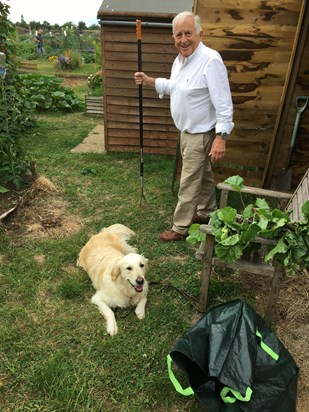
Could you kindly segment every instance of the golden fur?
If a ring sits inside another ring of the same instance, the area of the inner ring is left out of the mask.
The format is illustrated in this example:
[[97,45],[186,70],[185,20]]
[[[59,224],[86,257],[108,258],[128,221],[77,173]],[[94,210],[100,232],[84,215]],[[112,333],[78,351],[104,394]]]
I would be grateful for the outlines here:
[[127,227],[121,224],[115,224],[104,229],[99,233],[91,237],[87,243],[81,250],[79,256],[78,263],[88,274],[96,291],[91,300],[99,309],[106,321],[107,332],[111,335],[115,335],[118,329],[115,317],[112,308],[121,307],[136,306],[135,313],[139,319],[145,318],[145,306],[147,301],[148,283],[145,278],[148,261],[143,255],[138,254],[136,249],[129,245],[127,242],[135,233]]

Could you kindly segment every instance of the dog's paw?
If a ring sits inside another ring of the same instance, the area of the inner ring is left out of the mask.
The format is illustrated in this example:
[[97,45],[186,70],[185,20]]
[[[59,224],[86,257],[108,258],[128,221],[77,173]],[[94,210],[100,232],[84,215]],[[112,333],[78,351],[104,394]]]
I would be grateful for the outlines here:
[[145,312],[144,310],[140,310],[136,309],[135,311],[136,315],[138,318],[139,319],[141,320],[145,318]]
[[106,327],[107,333],[111,336],[113,336],[117,334],[118,332],[118,328],[117,324],[115,320],[111,320],[107,322]]

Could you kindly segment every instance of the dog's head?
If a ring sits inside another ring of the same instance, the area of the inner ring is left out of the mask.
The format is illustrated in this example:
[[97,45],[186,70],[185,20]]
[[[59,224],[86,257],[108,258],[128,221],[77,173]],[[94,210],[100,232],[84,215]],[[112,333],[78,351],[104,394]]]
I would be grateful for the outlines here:
[[148,263],[148,259],[142,255],[135,253],[130,253],[126,255],[119,261],[112,274],[112,279],[115,280],[119,276],[121,276],[123,280],[129,283],[135,291],[139,293],[143,291],[144,287],[145,279]]

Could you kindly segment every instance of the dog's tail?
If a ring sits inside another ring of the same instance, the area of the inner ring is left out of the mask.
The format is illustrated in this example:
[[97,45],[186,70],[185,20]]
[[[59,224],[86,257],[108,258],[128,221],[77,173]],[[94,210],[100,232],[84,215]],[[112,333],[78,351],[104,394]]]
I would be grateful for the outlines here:
[[129,228],[122,224],[113,224],[112,226],[106,227],[101,230],[101,232],[105,232],[114,234],[118,236],[123,240],[128,240],[133,236],[135,235],[135,232]]

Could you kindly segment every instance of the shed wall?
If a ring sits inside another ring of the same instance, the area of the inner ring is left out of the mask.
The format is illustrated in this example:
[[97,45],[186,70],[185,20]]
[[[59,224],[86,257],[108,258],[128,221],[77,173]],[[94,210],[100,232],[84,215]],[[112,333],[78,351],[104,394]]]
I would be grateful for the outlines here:
[[286,85],[289,80],[288,76],[294,47],[302,4],[301,0],[270,1],[250,0],[244,3],[231,0],[209,0],[196,2],[196,11],[202,18],[204,34],[203,40],[206,45],[219,51],[224,61],[228,71],[234,106],[235,128],[228,141],[227,151],[223,164],[214,164],[214,171],[216,179],[221,181],[234,174],[239,174],[245,177],[245,183],[262,187],[264,183],[269,156],[272,149],[276,123],[284,101]]
[[[138,70],[138,61],[136,31],[135,26],[117,26],[103,25],[101,31],[103,51],[104,107],[105,143],[107,151],[127,151],[136,152],[140,150],[139,107],[139,92],[133,78],[134,72]],[[175,149],[177,145],[178,133],[171,118],[168,98],[160,99],[154,90],[144,87],[143,92],[143,137],[144,153],[166,154],[171,155],[175,154]],[[142,27],[142,70],[155,77],[169,77],[171,66],[176,54],[170,28]]]

